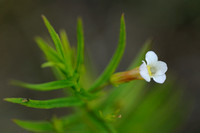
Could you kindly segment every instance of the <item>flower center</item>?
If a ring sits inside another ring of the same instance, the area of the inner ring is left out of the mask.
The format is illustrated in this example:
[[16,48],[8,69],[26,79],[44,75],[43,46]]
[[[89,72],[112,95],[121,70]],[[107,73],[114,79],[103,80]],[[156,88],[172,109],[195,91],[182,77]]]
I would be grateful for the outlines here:
[[148,72],[150,76],[150,77],[154,75],[156,72],[156,68],[152,66],[147,65]]

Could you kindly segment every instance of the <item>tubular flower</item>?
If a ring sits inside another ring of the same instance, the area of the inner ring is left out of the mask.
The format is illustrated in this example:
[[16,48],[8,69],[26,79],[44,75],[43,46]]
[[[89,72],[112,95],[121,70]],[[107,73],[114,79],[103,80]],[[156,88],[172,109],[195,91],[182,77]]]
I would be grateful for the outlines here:
[[135,68],[128,71],[120,72],[113,74],[110,79],[110,83],[114,85],[116,85],[128,82],[134,80],[145,80],[149,83],[152,77],[154,81],[161,84],[166,80],[166,76],[165,74],[168,68],[166,63],[162,61],[158,61],[158,57],[157,56],[153,51],[148,51],[146,54],[145,58],[146,62],[145,61],[141,61],[144,62],[140,66]]
[[161,84],[166,80],[166,76],[165,74],[168,68],[166,63],[162,61],[158,61],[158,58],[154,51],[148,51],[146,54],[145,58],[146,62],[144,60],[143,63],[139,68],[141,77],[147,81],[147,82],[151,82],[150,81],[152,77],[154,81]]

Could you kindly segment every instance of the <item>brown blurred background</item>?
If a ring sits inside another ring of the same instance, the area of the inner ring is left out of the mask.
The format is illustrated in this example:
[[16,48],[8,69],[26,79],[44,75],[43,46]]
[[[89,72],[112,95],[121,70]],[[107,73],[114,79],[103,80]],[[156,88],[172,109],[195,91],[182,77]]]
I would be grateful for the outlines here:
[[[186,92],[185,99],[189,101],[193,101],[193,105],[191,111],[185,124],[180,131],[182,133],[196,133],[200,132],[200,84],[199,80],[200,68],[200,0],[122,0],[72,0],[13,0],[0,0],[0,99],[7,97],[28,97],[38,99],[47,99],[57,97],[62,95],[59,91],[51,92],[36,92],[9,85],[10,79],[16,79],[32,83],[36,83],[53,80],[53,76],[49,69],[41,69],[40,65],[45,61],[41,52],[34,41],[34,36],[41,36],[47,39],[50,38],[41,18],[41,14],[45,15],[53,25],[57,31],[64,28],[68,33],[69,39],[72,45],[76,46],[76,21],[78,16],[82,17],[84,22],[85,42],[86,48],[89,53],[90,58],[94,63],[100,73],[108,62],[116,47],[118,39],[120,18],[121,13],[125,12],[125,16],[127,31],[127,44],[126,51],[118,71],[126,69],[130,63],[136,56],[146,39],[150,37],[154,38],[154,43],[152,50],[156,51],[161,59],[168,63],[170,73],[176,75],[177,81],[184,87]],[[11,122],[12,118],[31,120],[49,119],[52,114],[62,115],[67,113],[70,109],[43,110],[26,108],[19,105],[7,103],[2,100],[0,102],[0,132],[5,133],[28,133]]]

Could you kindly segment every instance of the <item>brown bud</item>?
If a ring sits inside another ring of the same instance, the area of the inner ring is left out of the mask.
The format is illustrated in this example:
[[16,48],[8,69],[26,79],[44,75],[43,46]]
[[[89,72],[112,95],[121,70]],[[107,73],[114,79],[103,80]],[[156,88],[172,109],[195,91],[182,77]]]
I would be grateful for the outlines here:
[[119,72],[114,74],[111,76],[110,81],[113,85],[116,85],[128,82],[134,80],[139,80],[143,79],[140,74],[140,71],[138,66],[137,68],[135,68],[131,70],[123,72]]

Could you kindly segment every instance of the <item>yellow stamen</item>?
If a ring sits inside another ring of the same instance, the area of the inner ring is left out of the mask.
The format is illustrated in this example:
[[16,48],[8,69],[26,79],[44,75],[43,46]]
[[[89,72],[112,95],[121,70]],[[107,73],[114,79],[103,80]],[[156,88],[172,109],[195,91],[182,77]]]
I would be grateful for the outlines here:
[[151,73],[150,67],[151,66],[147,65],[148,72],[151,77],[152,75],[152,71]]

